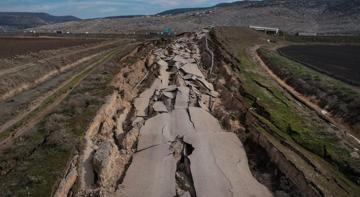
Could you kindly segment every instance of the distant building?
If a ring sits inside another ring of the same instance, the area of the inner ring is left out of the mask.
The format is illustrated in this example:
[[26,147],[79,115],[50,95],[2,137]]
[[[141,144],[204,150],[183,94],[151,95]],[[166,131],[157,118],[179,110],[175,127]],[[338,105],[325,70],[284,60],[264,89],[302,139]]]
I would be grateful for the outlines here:
[[297,35],[300,36],[317,36],[317,33],[315,32],[298,32]]
[[268,27],[256,26],[250,26],[248,27],[257,31],[262,31],[266,33],[267,34],[279,34],[280,30],[279,28]]

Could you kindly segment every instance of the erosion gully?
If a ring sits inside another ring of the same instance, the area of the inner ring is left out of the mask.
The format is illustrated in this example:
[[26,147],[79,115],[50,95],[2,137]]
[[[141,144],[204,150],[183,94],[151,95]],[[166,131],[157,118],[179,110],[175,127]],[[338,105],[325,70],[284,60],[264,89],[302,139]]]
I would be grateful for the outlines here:
[[[117,87],[115,92],[107,98],[106,104],[101,108],[86,132],[81,151],[75,155],[57,189],[53,196],[147,196],[151,197],[166,196],[274,196],[322,196],[314,184],[308,180],[300,170],[279,151],[272,141],[259,131],[257,126],[261,124],[246,107],[243,96],[229,91],[227,86],[231,83],[241,91],[241,84],[232,73],[232,67],[224,62],[222,57],[216,60],[215,73],[209,73],[212,56],[205,47],[208,32],[204,31],[194,34],[185,34],[166,42],[143,45],[124,58],[133,59],[135,54],[143,53],[142,58],[135,59],[133,64],[125,65],[114,79],[113,85]],[[231,113],[236,111],[238,119]],[[216,75],[223,75],[220,79]]]

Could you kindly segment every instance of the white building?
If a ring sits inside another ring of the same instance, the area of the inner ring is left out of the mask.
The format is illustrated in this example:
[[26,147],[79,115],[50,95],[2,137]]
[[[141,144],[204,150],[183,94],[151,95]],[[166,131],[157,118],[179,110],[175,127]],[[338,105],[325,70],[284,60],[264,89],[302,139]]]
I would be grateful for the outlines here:
[[271,33],[277,34],[281,31],[280,30],[279,28],[266,27],[258,26],[250,26],[248,27],[257,31],[264,31],[266,33],[270,32]]

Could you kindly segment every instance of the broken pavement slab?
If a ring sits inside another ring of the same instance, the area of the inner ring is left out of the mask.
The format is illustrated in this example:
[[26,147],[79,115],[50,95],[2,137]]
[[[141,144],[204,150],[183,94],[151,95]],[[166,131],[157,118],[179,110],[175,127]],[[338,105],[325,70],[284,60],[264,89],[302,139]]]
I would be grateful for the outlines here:
[[157,112],[168,112],[167,108],[166,107],[162,101],[158,101],[153,104],[153,109]]
[[190,89],[188,87],[184,86],[180,86],[179,88],[178,86],[178,92],[177,90],[175,105],[175,109],[183,108],[187,108],[188,106],[189,101],[189,97]]
[[187,75],[188,74],[194,75],[198,77],[204,78],[203,74],[202,73],[196,64],[188,64],[190,63],[183,65],[180,69],[184,71]]
[[192,60],[190,60],[186,59],[179,55],[178,55],[174,57],[173,60],[174,62],[178,62],[183,65],[184,64],[188,63],[192,63]]
[[170,152],[168,144],[162,144],[157,146],[156,146],[137,151],[134,156],[133,161],[128,170],[121,186],[122,190],[118,192],[120,196],[137,197],[167,197],[176,196],[176,190],[175,192],[176,184],[175,178],[176,168],[176,161]]
[[215,98],[219,97],[220,94],[218,92],[214,91],[210,91],[209,95]]
[[163,92],[163,95],[168,98],[170,99],[174,99],[175,97],[175,93],[171,92]]
[[175,85],[171,85],[166,87],[162,90],[166,92],[171,92],[177,90],[178,87]]
[[214,91],[214,88],[212,84],[208,82],[203,78],[197,78],[197,80],[203,84],[209,91]]
[[220,125],[218,120],[207,111],[201,108],[193,107],[189,107],[189,114],[192,121],[197,132],[221,132],[223,131]]
[[207,132],[198,132],[190,136],[186,136],[185,141],[194,147],[193,153],[189,156],[191,163],[191,170],[195,188],[198,196],[230,196],[261,196],[268,197],[272,196],[270,191],[256,180],[251,174],[247,161],[246,154],[244,149],[236,135],[232,133],[220,132],[211,133]]

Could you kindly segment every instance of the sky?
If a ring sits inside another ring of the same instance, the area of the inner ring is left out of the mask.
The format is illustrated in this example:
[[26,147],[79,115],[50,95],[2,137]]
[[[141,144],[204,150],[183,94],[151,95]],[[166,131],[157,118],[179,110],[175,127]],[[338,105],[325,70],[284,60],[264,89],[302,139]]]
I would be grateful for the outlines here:
[[0,12],[8,11],[9,12],[45,12],[54,15],[72,15],[81,18],[93,18],[110,16],[129,15],[146,15],[155,14],[165,10],[177,8],[200,7],[212,6],[218,3],[229,2],[233,2],[233,0],[0,0]]

